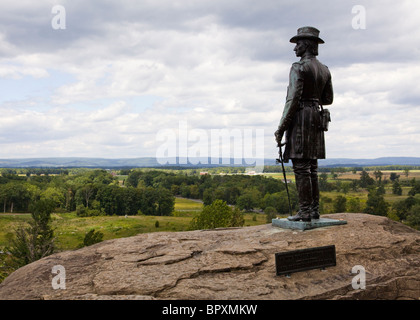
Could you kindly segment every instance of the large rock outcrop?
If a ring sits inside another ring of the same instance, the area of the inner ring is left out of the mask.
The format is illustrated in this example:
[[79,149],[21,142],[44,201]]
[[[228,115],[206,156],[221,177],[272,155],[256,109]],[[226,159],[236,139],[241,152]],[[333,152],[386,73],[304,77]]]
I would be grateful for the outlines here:
[[[0,299],[224,299],[412,299],[420,299],[420,232],[383,217],[349,213],[329,215],[324,217],[347,220],[349,224],[304,231],[297,231],[277,228],[269,224],[251,227],[170,233],[166,232],[143,234],[127,238],[110,240],[85,248],[55,254],[21,268],[9,276],[0,286]],[[275,275],[275,253],[280,252],[329,245],[336,245],[337,266],[322,270],[318,269],[294,273],[289,277]],[[53,274],[51,269],[56,265],[64,266],[66,275],[66,289],[52,289]],[[353,289],[352,280],[356,275],[351,272],[354,265],[362,265],[366,271],[366,289]]]

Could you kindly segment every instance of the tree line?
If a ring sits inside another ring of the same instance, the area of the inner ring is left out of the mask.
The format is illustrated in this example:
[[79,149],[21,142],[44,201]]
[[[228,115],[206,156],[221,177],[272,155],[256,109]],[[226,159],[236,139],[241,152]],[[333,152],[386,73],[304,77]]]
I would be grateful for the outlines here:
[[[121,186],[117,176],[110,171],[99,169],[89,169],[76,172],[61,171],[55,174],[21,175],[8,171],[3,171],[0,177],[0,209],[4,212],[29,212],[30,205],[40,200],[52,200],[57,211],[77,212],[78,216],[109,215],[169,215],[174,211],[175,196],[202,200],[205,206],[211,205],[215,200],[222,200],[228,205],[247,211],[256,210],[282,215],[289,214],[288,199],[284,183],[280,180],[259,175],[252,176],[240,174],[224,175],[203,175],[185,170],[172,171],[168,170],[138,169],[125,170],[124,180]],[[378,168],[370,174],[365,169],[360,172],[359,179],[347,180],[336,179],[341,170],[330,173],[323,172],[319,173],[319,186],[321,191],[336,191],[342,193],[333,200],[326,197],[321,197],[321,213],[338,212],[363,212],[380,215],[392,214],[396,220],[405,221],[414,214],[418,200],[419,182],[414,179],[401,180],[399,174],[392,172],[387,180]],[[384,200],[385,188],[392,188],[392,194],[402,195],[402,187],[411,187],[409,198],[389,204]],[[368,190],[369,194],[366,203],[361,203],[360,199],[345,196],[350,190],[357,191],[361,189]],[[297,209],[297,193],[294,184],[289,184],[289,192],[293,211]]]
[[140,213],[148,215],[169,215],[174,209],[174,198],[170,191],[164,188],[147,186],[141,188],[125,187],[120,187],[118,179],[106,170],[91,170],[75,175],[61,174],[57,176],[20,176],[9,173],[3,174],[0,178],[0,207],[3,212],[29,212],[31,205],[39,201],[47,200],[51,201],[56,211],[61,212],[66,212],[76,211],[80,216],[99,215],[134,215]]
[[[249,210],[271,206],[276,206],[279,212],[284,212],[285,186],[280,180],[261,176],[235,175],[189,175],[182,171],[171,172],[162,170],[148,170],[134,169],[129,171],[121,186],[118,177],[106,170],[94,169],[76,174],[61,173],[56,175],[19,175],[9,172],[3,172],[0,178],[0,209],[4,212],[29,212],[31,205],[41,200],[51,200],[57,212],[71,212],[76,211],[79,216],[106,215],[134,215],[138,214],[153,215],[170,215],[174,209],[174,205],[176,196],[203,200],[205,205],[210,205],[216,200],[223,200],[229,205],[237,206],[242,210]],[[275,199],[284,199],[279,201]]]

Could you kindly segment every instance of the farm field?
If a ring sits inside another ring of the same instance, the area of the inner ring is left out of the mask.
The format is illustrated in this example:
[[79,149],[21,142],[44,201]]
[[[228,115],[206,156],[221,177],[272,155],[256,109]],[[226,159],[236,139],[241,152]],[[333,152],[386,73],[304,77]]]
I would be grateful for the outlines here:
[[[420,180],[420,170],[410,170],[407,177],[403,170],[381,170],[382,174],[383,172],[382,180],[389,180],[391,173],[395,173],[400,176],[399,179],[401,181],[412,180],[414,177],[416,180]],[[354,180],[359,180],[361,171],[357,171],[356,173],[350,172],[342,173],[338,173],[336,178],[333,178],[332,173],[327,173],[328,177],[328,182],[342,181],[343,182]],[[402,196],[392,194],[392,185],[390,182],[385,188],[386,193],[384,197],[386,201],[393,202],[399,200],[403,200],[407,195],[411,187],[402,187]],[[361,190],[357,192],[349,191],[345,196],[352,197],[358,197],[362,199],[367,199],[368,191],[366,190]],[[334,198],[339,195],[343,195],[343,192],[332,191],[332,192],[321,192],[321,196],[331,197]],[[284,180],[283,173],[264,173],[264,176]],[[286,178],[294,184],[295,178],[293,172],[286,172]],[[373,178],[375,178],[373,171],[368,171],[369,175]]]
[[[403,170],[381,170],[382,174],[383,172],[382,180],[389,180],[391,173],[395,173],[400,176],[399,179],[401,181],[407,180],[411,180],[414,178],[419,181],[420,177],[420,170],[410,170],[407,177]],[[337,171],[337,178],[335,179],[342,180],[359,180],[361,171],[357,171],[356,173],[351,172],[339,173]],[[283,179],[283,173],[276,172],[274,173],[264,173],[264,176],[279,179]],[[286,172],[286,178],[294,181],[294,176],[293,172]],[[368,171],[369,175],[373,178],[375,178],[374,171]],[[332,174],[328,172],[328,176],[332,181]],[[319,172],[320,175],[323,172]]]
[[[326,213],[335,212],[333,203],[336,198],[343,195],[348,200],[356,202],[356,208],[347,208],[348,212],[363,212],[368,198],[368,190],[364,188],[358,188],[358,190],[354,191],[350,189],[346,192],[334,190],[335,191],[320,191],[321,203],[321,214]],[[385,190],[384,199],[391,207],[394,202],[405,200],[408,196],[408,192],[413,188],[410,186],[402,186],[402,195],[397,195],[393,194],[393,185],[390,179],[391,173],[398,174],[400,182],[416,179],[418,181],[420,178],[420,170],[409,170],[408,174],[403,170],[381,170],[382,174],[382,181],[388,181],[388,183],[383,186]],[[328,182],[334,184],[340,183],[347,184],[354,180],[359,181],[361,172],[360,170],[355,172],[346,172],[342,173],[338,172],[333,173],[331,172],[326,172]],[[283,180],[284,178],[283,173],[275,172],[277,173],[264,173],[264,176]],[[295,184],[295,178],[293,172],[286,172],[286,177],[288,181],[290,181],[292,186]],[[374,170],[368,171],[370,178],[375,179]]]
[[[404,171],[402,170],[381,170],[382,174],[383,172],[382,180],[390,179],[390,177],[391,173],[395,173],[400,176],[398,179],[402,181],[406,180],[410,180],[414,178],[417,180],[420,179],[420,170],[409,170],[408,175],[409,176],[406,176]],[[357,173],[350,172],[342,173],[338,173],[338,179],[344,180],[359,179],[360,177],[360,171],[355,172]],[[368,171],[369,175],[373,178],[375,178],[374,173],[374,171]]]

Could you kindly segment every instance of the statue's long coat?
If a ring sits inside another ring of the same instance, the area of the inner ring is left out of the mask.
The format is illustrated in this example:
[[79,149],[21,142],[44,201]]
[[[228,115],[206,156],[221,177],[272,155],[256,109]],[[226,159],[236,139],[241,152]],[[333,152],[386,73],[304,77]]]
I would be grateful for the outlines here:
[[286,133],[286,147],[284,155],[285,163],[290,159],[325,159],[325,147],[324,132],[320,127],[320,119],[319,104],[326,105],[332,104],[333,100],[333,91],[331,79],[331,75],[328,68],[317,60],[315,56],[303,57],[300,61],[293,64],[290,71],[288,88],[286,102],[281,120],[280,119],[279,130]]

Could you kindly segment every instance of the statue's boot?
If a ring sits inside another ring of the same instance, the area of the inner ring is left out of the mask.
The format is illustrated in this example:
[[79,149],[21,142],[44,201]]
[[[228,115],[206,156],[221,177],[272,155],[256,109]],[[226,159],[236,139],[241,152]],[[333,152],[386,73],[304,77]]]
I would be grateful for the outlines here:
[[298,221],[309,222],[311,221],[311,217],[310,213],[305,213],[301,211],[299,211],[296,215],[292,216],[288,216],[290,217],[286,218],[290,221]]
[[311,175],[312,198],[311,213],[311,219],[318,219],[320,218],[319,207],[319,198],[320,198],[319,194],[319,190],[318,177],[317,172],[312,172]]
[[319,206],[319,204],[313,204],[312,207],[311,213],[310,215],[312,220],[320,219]]
[[290,221],[304,221],[309,222],[311,221],[312,203],[312,186],[310,174],[305,174],[307,173],[301,174],[297,173],[296,175],[295,173],[297,192],[298,190],[299,204],[299,211],[296,215],[286,218]]

